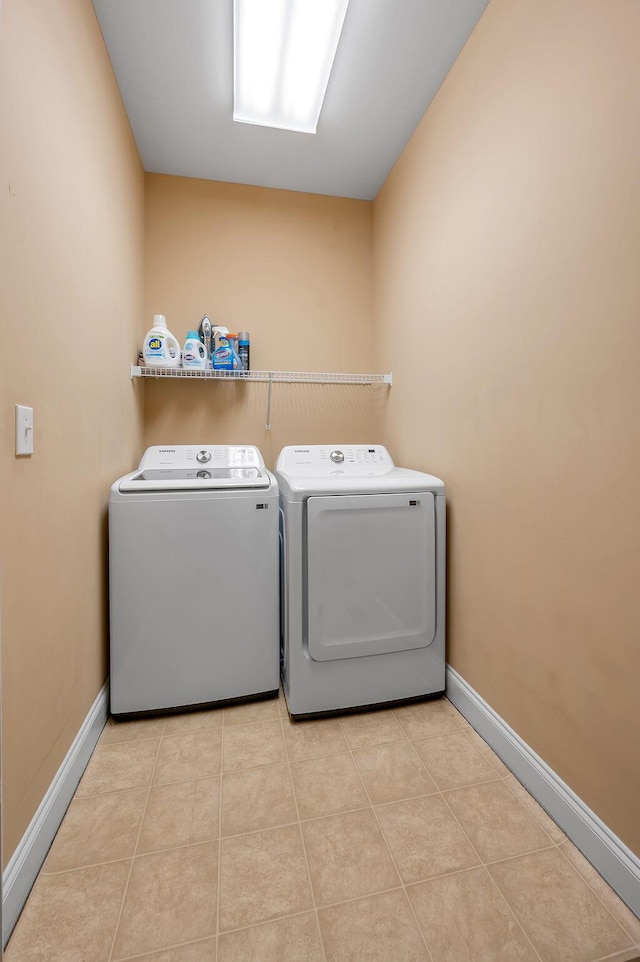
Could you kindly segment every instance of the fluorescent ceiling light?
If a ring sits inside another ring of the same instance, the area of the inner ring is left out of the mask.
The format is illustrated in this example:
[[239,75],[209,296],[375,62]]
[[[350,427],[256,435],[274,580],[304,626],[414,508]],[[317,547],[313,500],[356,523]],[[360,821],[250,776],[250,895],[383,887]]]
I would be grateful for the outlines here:
[[234,0],[234,121],[269,126],[310,133],[315,133],[349,0]]

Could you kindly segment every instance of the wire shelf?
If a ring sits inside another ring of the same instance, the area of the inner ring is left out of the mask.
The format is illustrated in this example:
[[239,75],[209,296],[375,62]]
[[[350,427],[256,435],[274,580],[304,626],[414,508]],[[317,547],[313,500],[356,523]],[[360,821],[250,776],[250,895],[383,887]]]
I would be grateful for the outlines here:
[[262,371],[248,371],[198,370],[175,368],[146,367],[131,364],[131,377],[154,378],[182,378],[235,381],[242,382],[293,383],[344,384],[369,385],[376,383],[392,384],[392,374],[364,374],[312,372]]

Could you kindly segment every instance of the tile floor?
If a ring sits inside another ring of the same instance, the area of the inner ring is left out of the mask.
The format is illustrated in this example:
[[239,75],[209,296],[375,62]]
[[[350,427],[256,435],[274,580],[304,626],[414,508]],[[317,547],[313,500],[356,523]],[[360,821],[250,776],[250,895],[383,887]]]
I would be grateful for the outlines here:
[[640,924],[446,699],[374,713],[302,723],[290,723],[283,700],[274,700],[161,719],[107,724],[8,946],[5,962],[105,962],[135,959],[151,962],[544,962],[624,962],[640,954]]

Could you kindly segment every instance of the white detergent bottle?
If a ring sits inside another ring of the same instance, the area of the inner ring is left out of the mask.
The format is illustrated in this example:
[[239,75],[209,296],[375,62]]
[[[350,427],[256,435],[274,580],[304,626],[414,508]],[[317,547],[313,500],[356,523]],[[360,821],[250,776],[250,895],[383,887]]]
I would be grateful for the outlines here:
[[157,313],[154,317],[154,325],[147,333],[144,339],[142,351],[145,365],[157,367],[178,367],[180,363],[180,347],[179,343],[166,326],[166,317]]
[[204,370],[207,365],[207,350],[196,331],[189,331],[184,344],[182,358],[182,365],[184,369],[199,370]]

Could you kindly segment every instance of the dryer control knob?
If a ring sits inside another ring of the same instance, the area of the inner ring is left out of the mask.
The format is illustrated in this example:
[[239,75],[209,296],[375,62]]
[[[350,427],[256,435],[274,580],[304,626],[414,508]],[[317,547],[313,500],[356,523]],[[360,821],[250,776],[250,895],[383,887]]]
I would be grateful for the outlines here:
[[344,455],[342,451],[336,450],[330,453],[330,459],[335,463],[342,463],[344,460]]
[[196,455],[196,460],[200,463],[208,463],[211,459],[211,453],[206,450],[200,450]]

